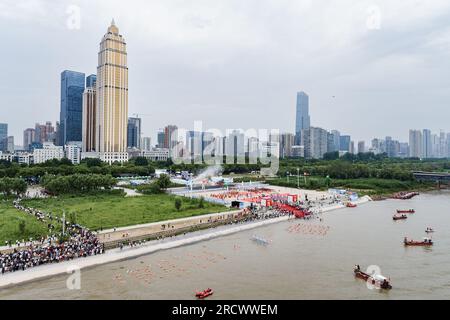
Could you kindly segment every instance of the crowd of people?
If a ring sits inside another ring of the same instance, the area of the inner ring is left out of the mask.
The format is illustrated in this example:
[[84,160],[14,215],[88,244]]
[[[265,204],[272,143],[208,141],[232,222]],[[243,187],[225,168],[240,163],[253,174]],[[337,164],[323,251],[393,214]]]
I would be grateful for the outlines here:
[[0,270],[1,274],[27,269],[41,265],[55,263],[72,260],[76,258],[85,257],[102,254],[104,253],[104,246],[98,239],[94,233],[78,225],[69,223],[58,217],[47,214],[39,210],[22,206],[19,199],[13,202],[16,208],[36,217],[40,221],[44,223],[51,221],[49,229],[55,229],[54,223],[55,221],[67,224],[66,225],[67,241],[61,241],[61,239],[54,235],[43,238],[38,241],[30,241],[29,245],[25,248],[15,248],[7,253],[0,253]]

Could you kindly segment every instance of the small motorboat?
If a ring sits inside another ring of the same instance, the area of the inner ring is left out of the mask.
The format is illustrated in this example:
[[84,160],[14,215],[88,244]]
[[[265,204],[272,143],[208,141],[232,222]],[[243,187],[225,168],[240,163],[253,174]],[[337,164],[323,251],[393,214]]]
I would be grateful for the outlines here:
[[346,204],[346,207],[351,208],[355,208],[358,206],[356,204],[349,202]]
[[436,231],[432,228],[430,227],[426,227],[428,228],[424,231],[427,233],[433,233]]
[[406,236],[404,239],[404,245],[407,246],[433,246],[434,243],[432,239],[430,238],[425,237],[423,240],[424,241],[419,241],[409,240]]
[[371,284],[372,285],[382,289],[386,289],[387,290],[392,289],[392,285],[390,283],[390,279],[378,274],[370,275],[362,271],[361,270],[359,265],[356,265],[354,269],[354,273],[355,277],[363,280]]
[[199,299],[204,299],[212,295],[213,295],[214,291],[211,289],[209,288],[201,292],[196,292],[195,296]]
[[393,216],[393,220],[395,221],[400,220],[404,220],[408,218],[407,215],[403,214],[399,215],[400,214],[397,214]]
[[415,212],[415,210],[414,209],[411,209],[407,210],[397,210],[397,213],[405,213],[414,214]]

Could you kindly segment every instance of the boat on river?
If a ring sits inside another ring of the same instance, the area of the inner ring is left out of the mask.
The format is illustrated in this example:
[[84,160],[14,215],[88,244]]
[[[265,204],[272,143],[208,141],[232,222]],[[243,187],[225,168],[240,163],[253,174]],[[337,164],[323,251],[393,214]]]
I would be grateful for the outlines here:
[[200,292],[196,292],[195,296],[199,299],[204,299],[212,295],[213,295],[214,291],[211,289],[209,288],[205,290]]
[[404,210],[399,210],[398,208],[397,213],[401,214],[399,213],[405,213],[414,214],[415,212],[415,210],[414,209]]
[[401,214],[397,214],[393,216],[393,220],[395,221],[402,220],[406,220],[408,218],[407,215],[403,214],[399,215]]
[[346,204],[346,207],[351,208],[355,208],[358,206],[356,204],[349,202]]
[[430,227],[426,227],[428,228],[424,231],[427,233],[433,233],[436,231],[432,228]]
[[387,278],[379,274],[369,275],[369,274],[362,271],[361,270],[359,265],[356,265],[354,269],[354,273],[355,277],[363,280],[367,282],[376,287],[387,290],[392,289],[392,285],[390,283],[390,279]]
[[433,246],[434,243],[432,239],[427,237],[423,238],[423,241],[421,241],[409,240],[406,236],[404,239],[404,245],[407,246]]

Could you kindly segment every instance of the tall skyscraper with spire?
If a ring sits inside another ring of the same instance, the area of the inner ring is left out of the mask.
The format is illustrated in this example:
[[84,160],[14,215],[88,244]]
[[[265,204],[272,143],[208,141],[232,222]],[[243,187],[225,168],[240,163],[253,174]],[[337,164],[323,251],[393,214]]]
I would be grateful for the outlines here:
[[128,103],[128,74],[126,44],[125,39],[119,34],[119,30],[113,19],[111,24],[103,38],[100,44],[100,50],[98,56],[96,105],[97,109],[96,126],[96,146],[95,150],[100,153],[101,160],[109,163],[116,162],[123,162],[128,160],[127,145]]

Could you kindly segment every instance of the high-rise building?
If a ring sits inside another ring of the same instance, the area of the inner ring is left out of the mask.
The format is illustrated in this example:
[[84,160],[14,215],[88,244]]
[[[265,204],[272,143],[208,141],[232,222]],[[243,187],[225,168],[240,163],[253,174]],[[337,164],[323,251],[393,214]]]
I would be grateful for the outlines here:
[[423,139],[422,132],[419,130],[411,130],[410,129],[409,134],[410,158],[411,157],[418,158],[422,158],[423,156]]
[[157,148],[164,148],[165,144],[165,133],[163,129],[160,129],[157,134]]
[[327,138],[327,151],[328,153],[333,152],[339,151],[339,149],[336,149],[335,143],[335,139],[333,133],[329,132],[328,131]]
[[397,157],[400,150],[400,144],[398,141],[391,139],[393,138],[389,136],[385,138],[385,143],[386,153],[388,157],[393,158]]
[[178,139],[174,134],[176,130],[177,132],[178,127],[174,125],[169,125],[164,128],[164,145],[163,147],[167,149],[172,149],[173,147],[177,145]]
[[402,158],[407,158],[409,155],[409,145],[410,144],[403,142],[399,145],[400,150],[398,156]]
[[355,154],[355,144],[353,140],[352,142],[351,140],[350,145],[349,153],[354,154]]
[[8,124],[4,123],[0,123],[0,139],[6,138],[8,135]]
[[238,130],[232,130],[234,131],[230,132],[226,138],[225,149],[225,155],[229,157],[241,158],[241,159],[245,157],[245,137],[244,133],[243,133]]
[[259,139],[256,137],[250,137],[248,140],[247,148],[247,152],[249,159],[253,160],[254,159],[258,159],[260,151],[260,146]]
[[348,135],[341,135],[340,138],[340,147],[339,151],[343,151],[350,152],[351,141],[351,137]]
[[135,148],[140,149],[141,137],[141,119],[139,118],[130,117],[129,119],[128,117],[127,136],[127,147],[130,148]]
[[424,129],[422,135],[422,144],[423,142],[422,148],[423,158],[427,159],[433,157],[433,150],[432,137],[431,130],[427,129]]
[[441,131],[439,137],[439,158],[445,158],[447,157],[446,148],[446,136],[445,132]]
[[449,158],[450,158],[450,133],[447,133],[446,138],[446,157]]
[[42,124],[36,123],[35,128],[35,138],[34,142],[36,142],[42,144],[46,142],[52,142],[51,139],[54,138],[55,129],[50,121],[47,121],[46,124]]
[[333,148],[334,150],[332,151],[340,151],[340,132],[336,130],[332,130],[331,132],[333,140],[334,148]]
[[358,144],[358,153],[365,153],[366,151],[365,145],[365,141],[359,141]]
[[61,73],[61,94],[60,117],[60,136],[59,141],[63,146],[69,141],[82,141],[82,126],[83,94],[85,87],[85,74],[83,73],[66,70]]
[[128,102],[128,74],[126,44],[125,39],[119,34],[119,30],[113,20],[102,40],[100,44],[100,50],[98,54],[97,82],[97,104],[96,131],[97,135],[96,144],[96,152],[100,153],[100,158],[104,161],[110,163],[117,161],[120,162],[128,161],[127,144]]
[[8,127],[8,124],[4,123],[0,123],[0,151],[6,152],[7,148]]
[[146,151],[151,151],[152,149],[151,142],[151,138],[149,137],[142,137],[141,140],[141,150],[145,152]]
[[9,137],[5,138],[6,152],[13,153],[14,153],[15,149],[14,138],[14,136],[7,136]]
[[186,134],[186,150],[190,159],[197,159],[202,156],[202,139],[203,133],[198,131],[187,131]]
[[86,88],[91,88],[96,87],[96,84],[97,76],[94,74],[91,75],[86,78]]
[[328,132],[321,128],[311,127],[308,129],[303,129],[301,135],[302,139],[301,143],[304,147],[304,157],[308,159],[318,159],[323,158],[324,154],[328,152]]
[[95,85],[94,87],[90,86],[92,87],[87,87],[83,94],[83,123],[82,148],[83,152],[95,152],[97,136],[96,130],[97,128],[97,91]]
[[296,142],[299,143],[301,139],[301,134],[302,130],[311,128],[310,127],[309,102],[309,96],[304,92],[298,92],[297,94],[296,111]]
[[281,135],[280,148],[280,158],[288,158],[292,157],[292,148],[294,144],[295,146],[295,136],[291,133],[284,133]]
[[23,137],[23,148],[25,151],[29,151],[30,149],[31,144],[35,141],[35,129],[31,128],[27,128],[29,129],[24,130]]

